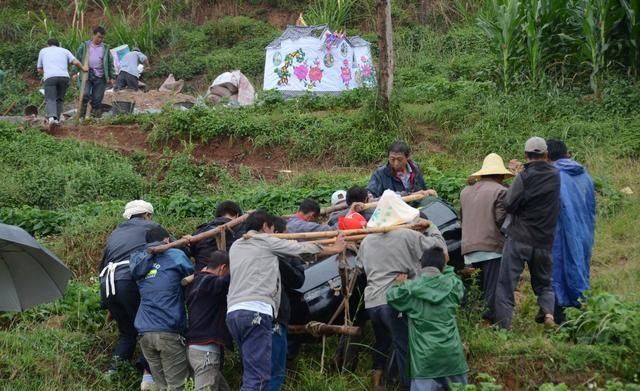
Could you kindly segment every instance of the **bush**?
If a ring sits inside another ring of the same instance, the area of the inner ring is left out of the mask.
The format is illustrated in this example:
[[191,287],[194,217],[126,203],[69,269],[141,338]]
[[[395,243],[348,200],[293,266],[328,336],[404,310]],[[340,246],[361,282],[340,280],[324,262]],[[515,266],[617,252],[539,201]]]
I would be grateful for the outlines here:
[[0,208],[0,222],[6,224],[19,226],[31,234],[37,236],[45,236],[58,233],[67,222],[67,217],[63,214],[57,211],[42,210],[28,206],[23,206],[19,208]]
[[0,190],[0,207],[9,207],[20,206],[25,204],[45,209],[54,209],[59,207],[77,205],[85,202],[123,198],[134,198],[142,192],[143,180],[135,171],[132,165],[127,159],[98,147],[81,146],[78,142],[66,140],[58,141],[35,130],[20,131],[16,126],[1,125],[3,138],[0,138],[0,146],[3,151],[0,161],[1,165],[0,170],[5,181]]
[[637,364],[640,359],[640,304],[632,302],[623,302],[613,294],[602,292],[586,292],[587,298],[580,309],[570,308],[566,310],[568,321],[562,325],[560,331],[561,335],[579,344],[600,345],[611,345],[625,348],[625,353],[620,359],[617,366],[628,376],[637,375]]

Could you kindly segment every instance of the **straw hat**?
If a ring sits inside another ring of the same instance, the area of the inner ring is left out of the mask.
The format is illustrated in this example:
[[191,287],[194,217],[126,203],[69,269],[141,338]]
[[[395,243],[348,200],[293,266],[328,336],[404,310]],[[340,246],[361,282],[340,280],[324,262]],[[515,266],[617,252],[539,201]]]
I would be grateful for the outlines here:
[[505,168],[503,160],[499,155],[495,153],[491,153],[485,157],[481,170],[478,171],[472,174],[471,177],[478,177],[490,175],[504,175],[509,177],[514,176],[509,170]]

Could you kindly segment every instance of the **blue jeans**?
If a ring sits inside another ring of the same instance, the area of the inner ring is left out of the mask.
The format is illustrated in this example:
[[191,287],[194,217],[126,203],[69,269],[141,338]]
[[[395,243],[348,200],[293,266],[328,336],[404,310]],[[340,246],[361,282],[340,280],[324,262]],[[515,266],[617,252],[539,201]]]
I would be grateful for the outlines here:
[[411,391],[433,391],[450,390],[450,384],[455,383],[463,385],[468,385],[467,373],[464,374],[430,379],[411,379]]
[[242,386],[239,391],[265,391],[270,380],[271,376],[272,334],[272,330],[273,318],[268,315],[246,310],[238,310],[227,314],[227,318],[226,322],[229,330],[235,342],[239,348],[243,366]]
[[374,346],[373,359],[374,369],[383,369],[390,366],[385,365],[390,346],[392,346],[397,365],[401,389],[407,389],[409,386],[408,366],[409,350],[408,325],[407,317],[402,315],[391,306],[386,304],[366,309],[372,323],[376,340]]
[[285,379],[285,375],[287,358],[287,326],[276,322],[273,327],[272,342],[272,353],[271,357],[272,361],[271,372],[271,378],[267,390],[270,391],[278,391],[281,389]]

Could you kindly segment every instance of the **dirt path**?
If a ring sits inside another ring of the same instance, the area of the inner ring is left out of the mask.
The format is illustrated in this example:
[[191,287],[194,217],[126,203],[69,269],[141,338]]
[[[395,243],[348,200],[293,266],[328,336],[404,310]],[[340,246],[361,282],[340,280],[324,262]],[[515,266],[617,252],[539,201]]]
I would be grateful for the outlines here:
[[[196,145],[191,153],[198,163],[214,163],[225,167],[233,173],[237,173],[241,166],[250,168],[255,177],[271,180],[283,174],[293,174],[313,170],[334,170],[338,169],[332,161],[318,162],[292,162],[287,155],[285,147],[275,148],[255,147],[250,140],[227,137],[218,137],[205,143]],[[142,153],[149,158],[158,160],[164,157],[163,149],[167,147],[174,152],[181,152],[184,148],[180,140],[165,146],[153,146],[147,142],[147,133],[137,125],[65,125],[51,132],[54,137],[66,139],[73,139],[94,144],[114,150],[127,155],[135,153]]]

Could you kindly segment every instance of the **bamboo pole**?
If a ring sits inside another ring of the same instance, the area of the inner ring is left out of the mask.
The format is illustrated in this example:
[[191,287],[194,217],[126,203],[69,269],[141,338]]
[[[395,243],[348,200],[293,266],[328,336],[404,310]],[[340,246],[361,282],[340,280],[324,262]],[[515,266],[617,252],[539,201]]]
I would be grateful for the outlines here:
[[[341,234],[345,234],[347,241],[349,236],[377,233],[386,233],[400,228],[417,229],[425,229],[429,227],[430,223],[426,220],[422,219],[420,222],[409,224],[403,224],[394,226],[346,230],[340,231],[332,231],[310,232],[298,233],[268,234],[270,236],[282,239],[295,240],[300,240],[334,238]],[[249,234],[245,234],[243,237],[247,240],[253,236]]]
[[[74,123],[77,125],[81,119],[80,115],[82,104],[83,99],[89,72],[84,72],[80,69],[80,75],[81,79],[77,110]],[[89,52],[90,48],[88,43],[84,42],[85,48],[85,52],[83,62],[83,66],[88,66],[89,60]],[[87,103],[87,109],[90,107],[89,103]],[[104,54],[107,55],[107,53]]]
[[[362,271],[359,267],[352,268],[352,270],[349,282],[348,291],[350,297],[355,287],[357,280],[359,276]],[[330,319],[328,324],[332,324],[336,320],[338,316],[343,310],[345,307],[345,299],[343,296],[343,300]]]
[[310,334],[316,336],[320,336],[338,334],[352,336],[359,336],[363,333],[361,327],[342,325],[330,325],[319,322],[310,322],[305,325],[289,325],[287,331],[291,334]]
[[[305,242],[306,243],[318,244],[323,245],[330,245],[335,243],[336,239],[337,238],[328,238],[330,239],[325,239],[309,241]],[[345,241],[350,242],[357,242],[362,240],[368,235],[366,234],[360,234],[362,235],[357,235],[345,236]]]
[[194,236],[192,236],[190,242],[186,239],[180,239],[170,243],[153,247],[146,250],[150,253],[155,254],[163,252],[171,248],[183,247],[192,243],[215,237],[219,234],[238,225],[243,223],[248,217],[250,212],[219,226],[211,230],[203,232]]

